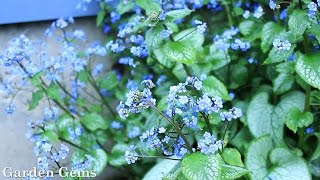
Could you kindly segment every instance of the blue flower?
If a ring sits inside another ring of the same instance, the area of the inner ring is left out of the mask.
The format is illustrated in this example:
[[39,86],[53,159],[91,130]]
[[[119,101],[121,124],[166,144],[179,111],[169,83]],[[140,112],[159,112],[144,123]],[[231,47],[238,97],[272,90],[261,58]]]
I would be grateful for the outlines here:
[[273,41],[273,46],[279,50],[290,50],[291,46],[291,43],[287,40],[282,40],[278,38]]
[[81,161],[72,162],[71,167],[72,170],[75,171],[82,171],[89,170],[92,166],[94,162],[93,159],[94,158],[90,155],[85,155],[85,159],[83,161],[79,160]]
[[275,9],[277,5],[274,0],[269,0],[269,6],[272,10],[276,10]]
[[246,10],[245,10],[243,14],[243,16],[246,20],[247,19],[250,17],[250,11]]
[[145,109],[149,108],[151,105],[155,105],[156,100],[152,97],[152,94],[149,88],[144,88],[143,91],[140,91],[136,89],[130,89],[126,96],[128,98],[127,99],[124,103],[122,102],[118,105],[117,110],[120,116],[120,117],[124,119],[128,117],[129,113],[138,113]]
[[129,138],[134,138],[140,135],[140,128],[138,126],[134,126],[129,130],[128,135]]
[[162,30],[161,33],[162,38],[167,39],[168,39],[173,32],[170,30]]
[[110,15],[111,21],[110,19],[111,23],[115,23],[117,21],[121,19],[121,15],[115,12],[111,12]]
[[132,145],[129,149],[125,151],[125,155],[124,155],[126,160],[128,164],[132,164],[136,162],[139,158],[138,157],[138,153],[135,151],[137,147]]
[[283,9],[280,13],[280,20],[284,20],[287,16],[287,9]]
[[254,17],[259,18],[263,15],[263,8],[260,6],[259,6],[255,8],[253,15]]
[[194,21],[194,22],[198,31],[199,32],[203,34],[205,31],[207,27],[207,24],[201,21],[197,20]]
[[13,114],[13,112],[14,112],[16,108],[15,105],[11,104],[5,108],[5,112],[8,114]]
[[241,109],[234,107],[228,110],[230,111],[227,112],[222,112],[220,113],[220,117],[222,121],[227,121],[225,120],[229,121],[237,119],[241,117],[242,116],[242,112]]
[[305,129],[306,134],[310,134],[314,132],[314,129],[311,127],[309,127]]
[[117,130],[122,128],[123,126],[120,122],[116,121],[112,121],[111,126],[112,129],[116,129]]
[[222,149],[222,142],[221,140],[217,140],[215,136],[210,134],[211,133],[205,132],[202,139],[199,140],[198,145],[198,149],[203,153],[207,155],[209,155],[213,154],[217,151]]
[[316,13],[318,9],[317,10],[318,6],[316,3],[312,2],[310,2],[307,7],[308,9],[308,16],[311,17],[315,17]]
[[47,157],[39,157],[38,160],[38,168],[41,170],[48,170],[49,165],[49,161]]
[[125,64],[130,66],[134,68],[136,67],[136,64],[134,63],[134,59],[130,57],[121,57],[118,62],[120,63],[118,64]]

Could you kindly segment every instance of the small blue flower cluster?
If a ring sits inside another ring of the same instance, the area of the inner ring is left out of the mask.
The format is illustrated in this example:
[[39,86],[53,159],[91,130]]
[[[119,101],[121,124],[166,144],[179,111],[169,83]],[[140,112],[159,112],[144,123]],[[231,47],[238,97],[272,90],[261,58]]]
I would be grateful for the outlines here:
[[155,105],[156,100],[152,97],[152,94],[150,90],[152,88],[155,86],[151,80],[146,80],[142,82],[142,83],[146,85],[146,89],[145,87],[142,92],[137,89],[132,89],[128,92],[126,96],[127,98],[126,102],[124,103],[121,101],[117,108],[117,110],[121,118],[125,119],[126,118],[129,116],[129,113],[138,113],[145,109],[149,108],[150,106]]
[[[181,133],[185,127],[189,131],[198,132],[202,130],[198,126],[198,119],[205,116],[208,116],[213,113],[220,113],[221,121],[230,121],[233,119],[237,119],[241,117],[242,113],[240,109],[235,107],[231,108],[228,112],[219,112],[223,106],[222,99],[218,97],[211,97],[206,93],[202,92],[202,81],[195,77],[187,77],[186,81],[177,85],[171,86],[167,98],[167,107],[162,115],[165,119],[169,119],[171,125],[175,127],[174,123],[177,123],[177,127],[174,128],[182,127]],[[159,127],[153,127],[143,133],[140,137],[142,147],[154,149],[161,149],[164,155],[177,157],[178,158],[182,158],[188,151],[184,137],[182,138],[183,134],[172,132],[169,127]],[[206,132],[198,144],[198,149],[205,154],[212,154],[222,148],[222,141],[218,140],[211,134]],[[129,165],[135,162],[142,156],[136,152],[137,146],[132,146],[125,152],[125,157]],[[129,104],[136,104],[141,104],[141,100],[142,94],[134,97],[131,91],[127,95]],[[129,110],[125,113],[123,113],[123,104],[121,101],[119,115],[121,116],[128,117]],[[149,80],[143,82],[147,88],[153,88],[155,85]],[[131,112],[141,112],[142,108],[136,111],[136,105],[129,105],[134,108]],[[135,103],[133,103],[132,99],[136,99]],[[195,151],[194,147],[191,151]]]
[[168,39],[173,32],[170,30],[162,30],[161,33],[162,38],[167,39]]
[[37,157],[38,156],[41,154],[41,157],[38,157],[38,168],[42,170],[48,170],[50,162],[58,163],[60,161],[66,159],[67,156],[69,152],[69,148],[66,145],[62,144],[61,143],[60,148],[58,152],[46,139],[42,139],[42,140],[37,141],[35,145],[34,151]]
[[281,50],[290,50],[291,46],[291,44],[288,40],[284,40],[277,38],[273,41],[273,45],[276,49]]
[[307,9],[308,7],[308,16],[312,18],[315,18],[316,17],[316,13],[318,10],[319,5],[320,7],[320,0],[317,0],[317,3],[312,2],[312,1],[308,4]]
[[230,48],[236,51],[240,49],[242,51],[247,51],[251,47],[249,42],[247,42],[243,41],[238,38],[235,38],[233,37],[239,33],[239,29],[234,27],[231,27],[233,28],[227,30],[220,36],[221,35],[216,35],[213,39],[214,43],[218,49],[223,50],[221,51],[226,51]]
[[194,23],[196,25],[197,31],[201,33],[202,35],[204,33],[207,27],[207,24],[201,21],[197,20],[195,20]]
[[211,133],[205,132],[203,136],[203,138],[198,141],[198,149],[203,153],[207,155],[210,155],[215,153],[216,151],[221,150],[223,145],[221,140],[217,140],[215,136],[210,134]]
[[[264,13],[262,6],[259,5],[255,5],[257,6],[254,6],[252,16],[256,18],[261,18]],[[249,10],[245,10],[243,14],[241,15],[246,19],[247,19],[251,16],[251,12]]]
[[269,5],[270,9],[275,10],[277,6],[276,2],[273,0],[269,0]]
[[242,116],[242,112],[241,109],[234,107],[228,110],[230,111],[227,112],[222,112],[220,113],[220,117],[222,121],[227,121],[225,120],[229,121],[233,120],[238,119]]
[[137,146],[131,145],[129,149],[127,151],[126,149],[125,156],[124,154],[126,160],[128,164],[132,164],[136,162],[139,158],[138,156],[139,156],[137,152],[136,153]]
[[71,167],[72,170],[75,171],[79,172],[83,171],[90,170],[94,164],[93,157],[90,155],[85,155],[85,159],[81,161],[72,162]]

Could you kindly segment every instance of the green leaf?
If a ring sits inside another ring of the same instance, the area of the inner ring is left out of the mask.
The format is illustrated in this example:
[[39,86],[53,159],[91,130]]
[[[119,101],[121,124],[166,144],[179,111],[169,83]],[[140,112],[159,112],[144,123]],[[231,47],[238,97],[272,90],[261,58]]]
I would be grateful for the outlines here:
[[86,83],[87,81],[88,83],[88,72],[85,70],[81,70],[77,75],[79,80],[82,82]]
[[162,180],[164,176],[165,176],[173,169],[174,169],[177,164],[179,164],[179,161],[174,160],[170,160],[167,159],[163,160],[158,163],[147,172],[143,178],[143,180]]
[[275,47],[273,47],[271,51],[269,53],[268,57],[264,62],[263,64],[268,64],[280,62],[285,61],[288,59],[293,52],[296,46],[295,44],[292,44],[289,50],[279,50]]
[[278,35],[282,32],[284,32],[284,31],[283,27],[273,22],[269,22],[265,24],[262,29],[261,42],[261,48],[264,53],[266,53],[269,49],[271,45],[272,45],[275,38]]
[[51,83],[51,84],[47,89],[47,93],[48,97],[53,99],[56,100],[61,100],[62,98],[61,94],[60,94],[58,85],[55,83]]
[[181,166],[182,167],[182,171],[185,177],[190,180],[212,180],[217,179],[217,180],[221,178],[221,174],[222,164],[221,160],[215,155],[213,155],[207,156],[199,152],[197,152],[186,156],[182,161]]
[[250,172],[249,170],[248,172],[248,170],[241,167],[234,166],[228,165],[224,165],[226,164],[222,165],[221,176],[222,176],[221,179],[224,180],[231,180],[239,178],[246,174]]
[[255,22],[250,20],[248,20],[241,22],[239,25],[239,29],[241,33],[245,36],[249,36],[255,29]]
[[220,50],[213,44],[209,47],[209,54],[205,56],[205,60],[213,65],[212,70],[216,70],[221,68],[225,66],[231,62],[231,59],[228,53]]
[[127,164],[126,160],[124,156],[125,152],[128,148],[128,145],[124,144],[117,144],[112,148],[111,153],[108,160],[109,164],[115,167],[120,167]]
[[97,16],[96,22],[96,26],[98,26],[98,27],[103,25],[104,21],[104,20],[106,13],[104,10],[100,10]]
[[290,90],[292,87],[294,83],[295,77],[289,74],[285,73],[280,73],[273,81],[273,91],[277,94],[282,94]]
[[208,93],[208,95],[213,97],[216,96],[220,97],[225,100],[230,100],[230,98],[227,90],[225,86],[220,80],[213,76],[209,76],[206,80],[203,81],[203,85],[202,88],[205,93]]
[[35,92],[32,94],[32,99],[30,103],[29,104],[29,111],[34,109],[34,108],[38,106],[40,100],[42,100],[44,92],[42,91],[44,90],[39,90]]
[[225,148],[223,151],[222,156],[223,160],[229,165],[237,166],[242,167],[244,167],[243,163],[241,159],[241,155],[240,153],[237,149],[233,148]]
[[169,60],[186,64],[192,64],[195,62],[196,58],[196,51],[192,45],[188,43],[184,42],[169,42],[163,47],[162,51],[166,56]]
[[186,72],[182,64],[178,63],[180,64],[178,64],[174,67],[172,71],[173,73],[181,82],[185,80],[187,76]]
[[[300,180],[302,179],[307,180],[311,179],[308,169],[304,160],[290,152],[287,148],[276,148],[272,150],[273,145],[270,136],[264,136],[260,138],[255,140],[251,144],[248,149],[246,161],[246,167],[252,172],[249,175],[251,179],[277,179]],[[268,161],[270,158],[270,162]]]
[[241,86],[245,84],[248,78],[248,68],[246,66],[239,63],[238,64],[232,65],[231,68],[231,82],[229,86],[230,89],[236,89]]
[[268,173],[267,166],[268,153],[269,153],[273,146],[271,138],[268,136],[264,136],[260,138],[253,141],[250,145],[247,152],[245,164],[248,169],[252,173],[249,173],[250,179],[262,179],[266,178]]
[[269,174],[268,177],[272,177],[272,179],[282,179],[299,180],[303,179],[304,180],[311,180],[311,176],[309,172],[308,168],[304,160],[291,153],[288,149],[284,148],[275,148],[275,149],[271,151],[270,158],[271,163],[275,166]]
[[100,149],[96,149],[94,150],[89,152],[85,152],[81,150],[77,150],[72,154],[71,158],[71,162],[83,162],[85,159],[85,155],[90,155],[92,158],[92,163],[89,170],[93,170],[98,175],[104,170],[107,164],[108,158],[108,156],[104,150]]
[[252,136],[249,131],[247,127],[243,127],[230,142],[230,144],[231,144],[238,149],[242,153],[246,152],[247,148],[249,145],[249,144],[253,138],[252,137]]
[[163,176],[163,180],[187,180],[187,179],[183,174],[181,168],[181,163],[178,163],[164,178]]
[[319,60],[320,54],[318,53],[314,54],[310,54],[301,56],[298,60],[296,64],[296,70],[299,76],[306,82],[310,85],[314,87],[319,89],[320,87],[320,62]]
[[95,173],[99,174],[104,170],[107,165],[108,156],[104,150],[102,149],[96,149],[93,155],[94,159],[94,164],[93,169],[97,172]]
[[121,14],[125,14],[125,13],[130,11],[135,5],[135,3],[133,1],[121,0],[118,4],[116,8],[118,14],[123,15]]
[[309,32],[315,36],[319,44],[320,42],[320,25],[314,25],[309,29],[308,30]]
[[81,117],[80,122],[90,130],[93,131],[95,131],[99,129],[107,129],[108,127],[107,121],[102,118],[99,114],[95,113],[88,113]]
[[106,78],[103,79],[100,84],[100,88],[107,90],[111,90],[115,88],[118,85],[119,81],[118,81],[116,73],[113,71],[112,71],[108,73]]
[[285,116],[291,108],[297,108],[302,110],[304,106],[304,98],[305,98],[304,94],[300,92],[294,91],[283,95],[281,101],[277,105],[273,105],[268,102],[269,94],[265,92],[261,92],[254,96],[249,105],[247,113],[247,117],[249,129],[253,136],[257,138],[265,135],[269,134],[272,139],[277,143],[281,143],[283,138],[283,131],[285,120]]
[[313,123],[313,116],[311,112],[306,112],[304,113],[299,110],[300,109],[294,108],[287,113],[285,120],[285,123],[289,129],[295,132],[296,134],[297,128],[299,128],[306,127]]
[[202,47],[202,46],[204,42],[204,35],[196,30],[195,28],[191,28],[182,31],[176,35],[174,36],[174,40],[176,41],[189,43],[192,44],[193,47],[196,48]]
[[162,49],[155,49],[153,53],[154,53],[156,60],[161,64],[168,68],[171,68],[172,67],[174,62],[170,61],[167,56],[166,57],[164,53],[163,53]]
[[309,25],[310,23],[308,15],[306,10],[294,10],[292,14],[289,17],[288,25],[290,30],[292,31],[295,36],[302,36],[304,32]]
[[51,142],[58,141],[59,139],[58,135],[52,130],[47,130],[41,134],[41,137],[50,141]]
[[166,17],[165,22],[170,22],[183,18],[187,16],[195,10],[184,9],[180,9],[178,10],[173,10],[166,13]]
[[136,0],[136,4],[146,11],[146,14],[149,15],[152,13],[156,13],[158,14],[160,12],[161,8],[159,3],[154,0]]
[[160,46],[163,41],[163,39],[161,35],[162,30],[164,30],[165,29],[161,26],[159,25],[154,27],[153,27],[148,30],[147,31],[145,37],[145,41],[149,51],[153,51],[152,50],[157,48],[160,47]]

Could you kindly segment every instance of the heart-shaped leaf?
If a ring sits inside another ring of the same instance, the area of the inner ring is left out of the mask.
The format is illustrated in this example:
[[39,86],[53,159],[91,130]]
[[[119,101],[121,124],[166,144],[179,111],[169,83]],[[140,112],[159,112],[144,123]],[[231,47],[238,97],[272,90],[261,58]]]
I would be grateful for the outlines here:
[[253,141],[249,147],[247,152],[246,167],[252,172],[249,175],[251,179],[260,179],[267,180],[273,179],[296,180],[310,180],[311,178],[309,173],[308,168],[304,160],[290,152],[287,148],[276,148],[272,150],[273,145],[272,140],[269,136],[264,136],[260,138]]
[[297,108],[302,110],[304,106],[304,94],[300,92],[294,91],[296,92],[291,92],[287,94],[283,95],[281,101],[277,105],[273,105],[268,102],[269,94],[265,92],[261,92],[254,96],[249,105],[247,113],[247,118],[249,129],[253,136],[257,138],[265,135],[269,134],[273,140],[278,143],[282,142],[283,136],[283,131],[285,119],[285,116],[291,108]]
[[295,132],[296,134],[297,128],[299,128],[306,127],[313,123],[313,116],[311,112],[306,112],[304,113],[299,110],[300,109],[294,108],[288,112],[286,116],[285,123],[289,129]]
[[186,156],[182,161],[181,168],[182,166],[182,171],[186,178],[190,180],[217,180],[221,179],[221,170],[222,166],[221,157],[220,158],[215,155],[207,156],[199,152],[197,152]]
[[298,60],[296,64],[296,70],[300,77],[310,85],[314,87],[319,89],[320,87],[320,63],[319,59],[320,55],[319,53],[315,54],[310,54],[301,56]]

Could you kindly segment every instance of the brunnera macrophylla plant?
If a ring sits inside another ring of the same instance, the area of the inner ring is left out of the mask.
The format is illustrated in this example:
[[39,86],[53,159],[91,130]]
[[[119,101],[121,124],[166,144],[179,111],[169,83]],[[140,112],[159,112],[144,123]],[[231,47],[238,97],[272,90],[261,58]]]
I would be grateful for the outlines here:
[[[227,128],[230,121],[238,119],[242,116],[242,111],[235,106],[227,111],[222,111],[223,103],[221,97],[211,97],[202,91],[202,83],[198,78],[192,77],[188,77],[184,83],[180,83],[175,86],[171,86],[167,97],[165,111],[159,110],[150,90],[155,87],[152,81],[146,80],[141,82],[147,86],[141,91],[137,89],[128,91],[126,102],[121,102],[117,108],[119,115],[123,118],[128,118],[129,113],[139,113],[146,109],[151,108],[161,116],[157,126],[150,129],[140,135],[141,146],[133,145],[125,153],[125,157],[128,164],[134,163],[140,158],[158,157],[157,156],[142,153],[144,148],[153,149],[160,152],[165,155],[165,159],[178,160],[176,161],[168,161],[167,163],[176,165],[174,172],[169,173],[170,178],[178,178],[178,172],[183,173],[179,178],[188,177],[193,178],[217,178],[223,176],[226,178],[232,179],[240,177],[249,171],[240,167],[230,165],[226,165],[221,156],[217,153],[226,147],[227,143],[224,139]],[[219,121],[228,122],[224,129],[218,126],[213,129],[222,130],[213,132],[212,122],[215,121],[217,126]],[[157,176],[153,174],[151,175],[146,175],[145,178],[151,178]],[[239,156],[235,161],[243,162]],[[193,143],[197,143],[197,148],[193,148]],[[227,149],[238,153],[236,149]],[[182,160],[181,164],[176,162]],[[199,125],[201,121],[204,125]],[[194,163],[198,161],[196,165]]]
[[[147,179],[269,179],[308,179],[320,177],[320,125],[319,121],[320,87],[319,43],[320,39],[319,12],[320,2],[307,0],[282,1],[278,0],[260,1],[238,0],[105,0],[100,2],[101,10],[97,17],[97,23],[106,34],[106,40],[87,47],[80,46],[85,39],[85,33],[77,29],[69,29],[74,19],[59,19],[46,31],[47,35],[57,39],[62,45],[61,51],[57,56],[46,55],[43,42],[32,42],[23,35],[11,41],[8,48],[0,57],[8,78],[3,78],[1,86],[9,105],[4,110],[9,114],[13,113],[17,106],[14,102],[17,93],[23,91],[32,91],[29,107],[30,111],[39,105],[45,104],[43,118],[29,123],[31,131],[27,135],[35,144],[35,152],[39,157],[38,166],[44,169],[63,165],[74,171],[93,170],[98,174],[107,166],[118,168],[126,179],[142,178]],[[113,63],[112,70],[107,72],[96,60],[97,56],[108,57],[108,61]],[[83,8],[91,0],[81,1],[78,8]],[[38,48],[43,53],[35,53]],[[155,162],[156,158],[165,160]]]
[[[245,161],[244,166],[249,172],[242,178],[255,179],[308,179],[319,176],[319,126],[318,115],[320,65],[317,60],[319,56],[319,10],[320,2],[299,0],[291,1],[255,1],[215,0],[185,1],[137,0],[135,1],[112,1],[100,2],[101,10],[97,18],[97,25],[102,27],[107,34],[107,47],[118,64],[128,64],[127,69],[131,69],[131,75],[134,76],[137,70],[148,67],[151,74],[149,78],[155,82],[165,75],[166,79],[160,86],[156,86],[152,98],[149,90],[138,91],[130,88],[127,99],[118,106],[120,115],[125,117],[130,113],[140,112],[147,107],[159,112],[162,120],[170,117],[163,105],[167,98],[163,92],[171,86],[183,81],[188,77],[197,77],[203,81],[203,90],[210,97],[219,97],[224,100],[227,107],[239,107],[243,113],[240,121],[231,121],[225,137],[231,146],[239,151]],[[171,160],[159,162],[144,178],[163,177],[175,179],[183,176],[187,179],[223,179],[226,172],[220,169],[219,173],[205,173],[209,176],[188,174],[187,166],[196,172],[204,172],[199,169],[212,169],[201,163],[209,156],[199,153],[205,158],[199,157],[195,158],[184,168],[184,161],[188,156],[177,156],[183,160],[177,165],[170,165]],[[177,158],[175,153],[165,151],[166,147],[162,141],[169,127],[175,129],[170,120],[167,126],[157,124],[151,127],[147,134],[156,134],[158,145],[156,153],[172,153],[172,158]],[[135,143],[126,154],[130,164],[147,154]],[[196,152],[186,151],[191,155],[200,150],[197,146],[201,139],[201,135],[189,143]],[[179,116],[179,123],[186,121],[185,128],[196,120]],[[142,101],[142,106],[135,107],[131,102],[143,100],[153,100],[146,104]],[[148,138],[143,138],[142,144],[148,145]],[[132,98],[134,93],[141,97],[137,99]],[[130,115],[127,119],[136,119]],[[184,149],[188,146],[185,140]],[[147,112],[154,114],[148,108]],[[230,154],[238,156],[235,152]],[[160,104],[155,106],[155,101]],[[197,125],[202,124],[198,120]],[[146,123],[152,122],[147,119]]]

